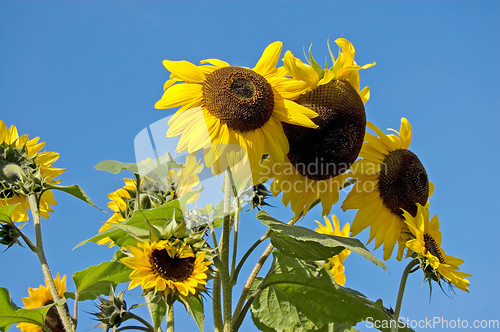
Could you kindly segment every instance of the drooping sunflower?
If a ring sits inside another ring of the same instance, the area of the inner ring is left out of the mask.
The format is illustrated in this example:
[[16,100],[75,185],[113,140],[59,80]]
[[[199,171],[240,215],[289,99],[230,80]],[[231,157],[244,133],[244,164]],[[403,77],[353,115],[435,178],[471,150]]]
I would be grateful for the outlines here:
[[205,163],[216,175],[248,158],[249,165],[252,171],[257,167],[263,154],[269,154],[277,163],[283,163],[289,147],[281,122],[313,128],[318,127],[309,119],[318,116],[314,111],[291,101],[307,90],[305,82],[287,78],[284,68],[276,68],[282,48],[282,42],[274,42],[268,46],[254,68],[236,67],[217,59],[202,60],[200,67],[186,61],[172,61],[164,60],[163,65],[171,72],[170,79],[165,83],[163,96],[154,106],[160,109],[181,107],[169,122],[168,138],[182,135],[177,148],[178,152],[187,151],[191,153],[205,148]]
[[[345,269],[343,263],[346,257],[350,255],[350,250],[344,249],[338,254],[328,259],[328,262],[324,266],[332,275],[337,283],[342,286],[345,285],[346,278],[344,273]],[[316,221],[319,227],[314,230],[317,232],[323,234],[345,237],[349,237],[349,223],[346,223],[342,230],[340,230],[339,219],[334,215],[332,215],[333,227],[328,218],[324,216],[325,224],[323,226],[320,222]]]
[[[32,309],[37,308],[54,303],[52,296],[48,288],[47,281],[45,286],[42,285],[38,288],[28,288],[29,297],[22,299],[25,309]],[[65,331],[63,324],[55,306],[54,306],[49,309],[45,319],[45,325],[49,327],[51,331],[58,332]],[[54,280],[58,293],[63,298],[66,291],[66,274],[61,279],[59,272]],[[37,325],[28,323],[20,323],[16,326],[23,332],[43,332],[43,329]],[[67,305],[65,305],[67,311]]]
[[[20,179],[18,175],[6,172],[6,166],[14,165],[18,166],[23,171],[24,177],[31,181],[30,187],[35,187],[39,188],[44,182],[50,184],[57,184],[61,181],[53,179],[66,171],[65,170],[52,167],[52,164],[59,158],[59,154],[54,152],[40,152],[46,143],[37,141],[41,138],[37,137],[29,140],[28,135],[19,136],[17,129],[13,124],[9,129],[0,119],[0,206],[3,206],[20,203],[13,211],[12,218],[15,221],[27,221],[29,205],[26,194],[23,194],[23,190],[19,184]],[[40,208],[40,213],[43,218],[49,218],[49,213],[53,211],[50,205],[56,205],[57,203],[54,198],[52,192],[49,190],[44,192],[39,202]]]
[[359,209],[351,226],[351,236],[355,236],[366,228],[370,226],[369,244],[375,238],[375,249],[383,244],[383,257],[385,261],[391,257],[395,244],[399,243],[397,259],[401,261],[405,245],[402,233],[408,229],[404,221],[402,208],[415,217],[417,210],[417,203],[425,205],[433,191],[433,185],[429,182],[426,170],[416,155],[408,149],[412,136],[411,126],[407,119],[402,118],[399,132],[392,129],[396,134],[385,135],[381,130],[371,123],[367,121],[367,127],[375,131],[379,137],[369,133],[365,133],[365,142],[360,153],[361,160],[354,162],[350,176],[358,180],[342,204],[342,210]]
[[[156,183],[146,176],[141,179],[141,209],[149,209],[179,198],[190,192],[193,192],[195,187],[199,185],[199,179],[198,175],[203,169],[201,162],[196,160],[196,156],[190,154],[186,156],[186,161],[182,168],[169,170],[169,178],[170,188],[166,188],[161,184]],[[137,187],[137,183],[135,179],[124,178],[125,186],[109,194],[108,197],[111,201],[107,205],[114,213],[98,231],[101,233],[111,228],[112,224],[123,222],[132,217],[134,211],[136,207]],[[105,238],[97,242],[102,245],[106,244],[111,247],[115,243],[109,238]],[[196,193],[187,200],[186,204],[195,203],[201,194]],[[144,162],[152,161],[148,157]]]
[[272,178],[271,192],[276,196],[283,191],[283,203],[290,206],[296,217],[308,211],[315,200],[319,199],[323,207],[323,215],[328,214],[339,198],[339,191],[348,177],[346,172],[357,157],[362,146],[365,131],[366,119],[364,103],[369,97],[369,91],[367,87],[359,94],[359,70],[374,65],[370,64],[359,68],[354,61],[354,48],[346,39],[339,39],[336,41],[342,50],[331,69],[321,70],[305,64],[287,51],[285,55],[285,67],[291,76],[307,84],[307,91],[297,98],[296,102],[320,114],[313,120],[319,128],[307,128],[284,123],[283,128],[290,145],[290,150],[282,166],[271,157],[265,160],[254,176],[254,183],[260,183]]
[[459,288],[468,292],[468,288],[471,283],[464,277],[469,277],[473,275],[459,271],[458,266],[465,262],[463,260],[452,256],[446,255],[444,249],[441,248],[442,239],[442,235],[439,229],[439,221],[437,215],[433,216],[429,222],[429,214],[428,209],[417,203],[418,208],[416,216],[414,216],[405,210],[403,216],[411,234],[412,238],[405,243],[407,248],[426,260],[432,269],[432,271],[438,282],[443,277],[449,282]]
[[145,293],[151,290],[164,296],[171,294],[184,298],[191,296],[197,296],[199,292],[206,291],[205,285],[210,276],[211,272],[209,266],[213,263],[205,258],[206,251],[194,252],[188,244],[177,239],[173,241],[164,240],[150,243],[146,241],[138,244],[138,247],[129,246],[130,256],[121,259],[121,262],[133,270],[130,275],[131,281],[128,289],[132,289],[140,285]]

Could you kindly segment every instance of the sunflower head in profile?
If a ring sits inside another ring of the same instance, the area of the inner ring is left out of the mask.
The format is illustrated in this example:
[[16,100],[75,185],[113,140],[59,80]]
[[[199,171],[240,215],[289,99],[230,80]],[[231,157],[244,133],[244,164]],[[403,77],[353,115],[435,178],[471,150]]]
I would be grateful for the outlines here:
[[[12,216],[12,220],[19,221],[28,221],[27,209],[30,209],[27,197],[30,193],[42,192],[45,184],[57,184],[61,181],[53,179],[66,171],[65,170],[52,167],[52,164],[59,158],[59,154],[54,152],[40,152],[46,143],[39,142],[38,137],[29,140],[28,135],[19,136],[17,129],[13,124],[9,129],[0,119],[0,206],[19,204],[14,210]],[[51,191],[47,190],[42,195],[39,202],[40,213],[43,218],[49,218],[49,213],[53,211],[50,205],[57,204]]]
[[318,116],[315,112],[292,101],[307,90],[307,84],[303,81],[287,78],[285,68],[276,68],[282,48],[282,42],[274,42],[268,46],[254,68],[231,66],[222,60],[210,59],[201,61],[201,67],[186,61],[163,61],[164,66],[171,72],[170,79],[165,83],[163,96],[154,106],[163,109],[181,106],[177,112],[169,121],[168,137],[181,136],[177,148],[178,152],[187,151],[191,153],[205,148],[205,163],[216,176],[228,167],[232,167],[240,163],[248,163],[252,171],[258,166],[264,154],[269,154],[277,163],[283,163],[289,148],[288,142],[282,127],[281,122],[312,128],[318,127],[310,118]]
[[[343,263],[346,258],[350,254],[350,250],[344,249],[338,254],[328,259],[328,262],[324,266],[332,275],[337,283],[342,286],[345,285],[346,278],[344,273],[345,269]],[[328,218],[324,217],[325,225],[322,225],[320,222],[316,221],[319,227],[314,230],[317,232],[323,234],[345,237],[349,237],[349,224],[347,223],[341,231],[340,228],[338,218],[334,215],[332,215],[333,227]]]
[[179,239],[173,240],[164,240],[151,242],[146,241],[139,243],[137,247],[130,246],[126,248],[130,251],[129,257],[122,258],[121,262],[133,270],[130,275],[131,283],[130,281],[129,290],[141,285],[144,293],[151,293],[166,297],[170,295],[174,296],[182,300],[187,300],[188,297],[193,296],[198,297],[199,293],[206,291],[206,284],[211,275],[211,270],[210,265],[213,263],[206,258],[207,251],[196,251],[188,244]]
[[[124,178],[125,186],[107,195],[110,201],[107,205],[114,213],[99,230],[99,234],[111,228],[113,224],[123,222],[131,218],[137,206],[139,206],[143,209],[149,209],[154,208],[173,200],[178,199],[191,192],[199,185],[199,181],[198,174],[202,171],[203,167],[196,159],[196,155],[187,155],[186,160],[182,168],[169,170],[169,178],[165,182],[160,184],[146,176],[141,178],[140,199],[140,205],[137,204],[137,181],[133,179]],[[115,244],[110,238],[104,238],[97,243],[111,247]],[[196,193],[187,200],[187,204],[194,203],[199,197],[199,193]],[[143,162],[148,162],[152,160],[148,158]],[[166,187],[165,183],[169,184]]]
[[368,87],[359,94],[359,70],[374,65],[372,64],[360,68],[354,61],[354,49],[350,43],[343,38],[336,41],[344,52],[340,52],[338,59],[333,59],[334,65],[329,69],[324,70],[315,66],[304,64],[288,50],[285,55],[285,67],[289,75],[306,84],[308,90],[296,99],[297,103],[317,112],[319,116],[313,119],[319,128],[307,128],[291,124],[283,123],[283,128],[290,145],[290,149],[282,166],[270,156],[254,176],[254,183],[264,182],[273,177],[271,191],[275,196],[283,191],[283,203],[290,206],[296,217],[308,211],[318,198],[323,206],[323,215],[328,214],[339,198],[339,191],[347,178],[346,172],[355,161],[362,147],[366,123],[364,103],[368,98]]
[[408,149],[412,136],[411,124],[403,117],[399,133],[392,129],[396,134],[386,135],[378,128],[368,121],[367,126],[376,132],[378,136],[366,133],[365,140],[360,155],[361,159],[355,162],[350,173],[357,181],[342,204],[342,210],[359,209],[351,226],[351,235],[355,236],[366,228],[371,227],[368,243],[375,239],[375,249],[383,243],[384,257],[385,261],[391,257],[395,244],[399,243],[397,259],[401,261],[406,242],[401,234],[408,229],[404,221],[403,209],[415,216],[417,212],[417,203],[425,205],[433,191],[433,185],[429,182],[426,170],[416,155]]
[[[28,288],[29,297],[22,299],[25,309],[32,309],[37,308],[54,303],[53,299],[46,282],[46,286],[41,286],[38,288]],[[63,324],[55,306],[52,306],[47,313],[44,324],[53,332],[61,332],[65,331]],[[66,291],[66,274],[61,279],[59,272],[54,280],[58,293],[63,298]],[[38,325],[27,323],[20,323],[16,326],[23,332],[43,332],[43,329]],[[64,306],[69,313],[66,303]]]
[[429,213],[426,207],[417,203],[417,212],[415,216],[405,210],[403,216],[409,229],[408,235],[409,239],[406,243],[406,247],[411,251],[416,254],[417,258],[421,260],[421,266],[426,274],[427,279],[437,281],[440,285],[440,281],[444,279],[448,283],[468,292],[470,281],[464,278],[472,275],[460,271],[458,266],[464,262],[463,260],[452,256],[446,255],[444,249],[441,248],[442,239],[442,235],[439,229],[439,221],[437,215],[433,216],[429,222]]

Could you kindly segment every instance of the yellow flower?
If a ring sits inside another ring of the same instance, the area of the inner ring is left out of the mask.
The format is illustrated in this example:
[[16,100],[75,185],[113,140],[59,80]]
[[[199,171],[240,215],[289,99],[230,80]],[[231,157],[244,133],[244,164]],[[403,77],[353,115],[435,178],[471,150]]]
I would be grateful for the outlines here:
[[429,214],[428,209],[419,204],[416,216],[412,216],[409,212],[405,211],[403,215],[412,235],[412,239],[406,242],[406,246],[412,251],[418,254],[418,256],[425,258],[434,271],[438,273],[438,278],[443,277],[452,284],[461,289],[468,292],[468,288],[470,284],[469,280],[464,278],[473,275],[459,271],[459,266],[464,262],[463,260],[452,256],[446,255],[444,249],[441,248],[442,239],[442,235],[439,229],[439,221],[437,215],[433,216],[429,222]]
[[360,67],[354,60],[355,50],[352,44],[346,38],[338,38],[335,42],[339,47],[339,53],[336,60],[331,53],[333,64],[331,68],[324,69],[322,78],[310,65],[305,64],[299,59],[294,57],[290,50],[285,53],[284,64],[287,71],[293,78],[306,82],[309,91],[323,85],[327,84],[333,80],[343,80],[349,82],[352,87],[358,92],[363,102],[366,103],[370,96],[369,88],[365,87],[360,92],[359,70],[369,68],[375,65],[375,62]]
[[[203,165],[196,161],[196,156],[191,154],[186,156],[186,161],[182,168],[178,169],[173,169],[169,171],[170,180],[172,184],[171,190],[167,190],[164,186],[153,183],[151,179],[146,176],[141,179],[141,193],[145,194],[150,199],[142,199],[140,208],[147,209],[153,208],[172,200],[177,199],[192,191],[199,183],[198,174],[203,170]],[[136,201],[137,187],[136,180],[124,178],[125,186],[108,195],[110,201],[107,205],[114,213],[98,231],[101,233],[111,228],[112,224],[126,221],[132,216],[135,209]],[[96,243],[113,247],[114,243],[110,238],[104,238]],[[200,195],[197,193],[188,199],[187,204],[195,203]],[[148,157],[143,163],[151,161]]]
[[121,258],[121,262],[133,270],[130,275],[131,281],[129,286],[129,290],[141,285],[145,292],[152,290],[165,296],[172,294],[185,298],[189,296],[197,296],[200,291],[206,291],[205,286],[210,275],[210,271],[209,267],[212,262],[205,259],[205,251],[194,252],[189,245],[176,239],[172,242],[165,240],[149,243],[145,241],[136,247],[130,246],[126,248],[130,251],[130,257]]
[[351,236],[357,235],[367,227],[371,227],[368,243],[375,239],[375,249],[383,243],[384,257],[385,261],[391,257],[395,244],[399,243],[397,259],[401,261],[405,245],[405,241],[401,233],[408,230],[403,217],[403,209],[415,216],[417,212],[417,202],[424,206],[433,191],[433,185],[428,181],[428,177],[425,169],[416,155],[408,149],[412,136],[411,124],[403,117],[399,133],[391,128],[396,134],[386,135],[378,128],[368,121],[367,126],[378,134],[378,137],[369,133],[365,133],[365,142],[360,153],[361,159],[354,163],[350,175],[357,180],[342,205],[342,210],[353,209],[359,209],[351,226]]
[[204,148],[205,162],[215,175],[248,159],[249,166],[253,170],[257,167],[263,154],[269,154],[277,163],[283,163],[284,157],[288,152],[289,146],[281,124],[283,122],[314,128],[318,127],[309,119],[318,115],[314,112],[292,101],[305,91],[306,83],[287,78],[285,68],[276,68],[282,48],[282,42],[274,42],[267,47],[254,69],[232,66],[225,62],[217,59],[202,60],[200,67],[186,61],[172,61],[164,60],[163,64],[171,73],[170,79],[165,83],[163,96],[154,106],[161,109],[182,106],[169,121],[168,137],[181,136],[177,149],[179,153],[187,150],[190,154]]
[[328,214],[339,198],[339,192],[347,178],[346,172],[355,161],[362,147],[366,124],[364,103],[369,97],[368,87],[359,94],[359,69],[371,67],[373,63],[360,68],[354,61],[354,49],[350,43],[344,39],[338,39],[337,42],[343,50],[331,69],[326,69],[323,78],[310,66],[304,64],[287,50],[285,57],[285,67],[291,76],[307,84],[307,90],[297,98],[296,102],[318,113],[319,116],[312,120],[319,126],[315,129],[284,123],[283,128],[290,145],[290,150],[283,165],[269,157],[254,174],[254,184],[264,182],[273,177],[271,192],[276,196],[283,191],[282,202],[286,205],[290,204],[292,210],[295,214],[295,218],[308,212],[314,202],[319,199],[323,207],[322,215]]
[[[350,255],[350,250],[344,249],[338,254],[328,259],[328,262],[324,266],[332,275],[337,283],[342,286],[344,285],[346,280],[344,272],[345,270],[343,263],[346,257]],[[345,237],[349,237],[349,223],[347,223],[341,231],[340,229],[339,222],[336,216],[332,214],[333,227],[328,218],[324,217],[325,225],[322,225],[320,222],[316,221],[319,227],[314,230],[317,232],[323,234]]]
[[[61,181],[53,179],[66,171],[65,170],[52,167],[52,164],[59,158],[59,154],[54,152],[39,152],[45,145],[44,141],[39,143],[39,137],[29,140],[28,135],[19,136],[17,129],[13,124],[9,129],[0,119],[0,167],[10,164],[14,164],[23,168],[24,163],[28,161],[31,170],[39,170],[42,181],[51,184],[57,184]],[[29,209],[29,204],[26,196],[9,190],[0,192],[0,206],[3,206],[20,203],[13,211],[12,219],[16,221],[28,221],[27,209]],[[53,211],[50,205],[56,205],[56,202],[51,191],[45,191],[40,199],[40,213],[43,218],[49,218],[49,213]],[[18,153],[6,155],[7,148],[13,151],[15,148]],[[4,176],[4,172],[0,170],[0,182],[7,180]]]
[[[46,282],[46,286],[41,286],[38,288],[29,288],[29,297],[22,299],[25,309],[33,309],[48,305],[53,303],[53,299]],[[55,307],[51,307],[49,310],[45,319],[45,324],[49,327],[51,331],[64,331],[64,327]],[[64,275],[61,280],[59,272],[54,280],[59,295],[64,298],[64,294],[66,291],[66,275]],[[23,332],[43,332],[43,329],[37,325],[28,323],[20,323],[16,326]]]

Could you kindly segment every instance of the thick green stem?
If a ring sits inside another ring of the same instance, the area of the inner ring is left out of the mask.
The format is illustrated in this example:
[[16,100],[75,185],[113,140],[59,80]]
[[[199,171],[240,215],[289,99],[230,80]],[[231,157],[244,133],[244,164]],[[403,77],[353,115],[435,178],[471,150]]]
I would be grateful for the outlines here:
[[134,314],[130,312],[128,312],[129,317],[134,319],[140,322],[146,326],[146,331],[155,332],[154,328],[151,324],[141,317]]
[[396,303],[394,314],[394,319],[396,322],[393,327],[391,323],[391,332],[397,332],[398,330],[398,321],[400,313],[402,302],[404,292],[407,279],[410,273],[413,272],[412,270],[415,266],[419,264],[418,260],[412,260],[406,267],[402,275]]
[[[54,302],[60,301],[61,299],[53,279],[44,252],[40,219],[39,200],[36,194],[33,193],[28,196],[28,200],[32,214],[36,238],[36,250],[44,275],[46,281]],[[64,327],[67,332],[74,332],[75,330],[71,317],[64,307],[56,305],[56,308]]]
[[174,305],[173,307],[174,301],[171,301],[167,300],[166,303],[167,311],[166,313],[167,327],[166,331],[169,332],[174,332]]
[[223,228],[221,237],[220,254],[220,259],[227,272],[227,273],[220,273],[222,288],[223,304],[223,332],[231,332],[232,316],[232,285],[229,273],[229,249],[230,241],[231,219],[231,195],[232,191],[231,182],[231,172],[228,167],[224,179],[224,209]]

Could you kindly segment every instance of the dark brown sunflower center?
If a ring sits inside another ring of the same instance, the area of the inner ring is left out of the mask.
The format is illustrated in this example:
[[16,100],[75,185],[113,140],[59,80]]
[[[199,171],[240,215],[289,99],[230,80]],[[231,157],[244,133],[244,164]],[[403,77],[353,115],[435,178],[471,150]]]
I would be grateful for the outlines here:
[[427,250],[429,252],[438,259],[440,263],[444,263],[444,260],[438,247],[438,246],[433,237],[428,234],[424,234],[424,237],[425,247]]
[[[46,317],[44,322],[47,327],[49,327],[50,331],[57,332],[64,332],[66,331],[57,310],[56,306],[52,306],[47,313]],[[43,306],[48,305],[54,303],[52,299],[43,304],[45,305]],[[67,304],[64,304],[64,309],[69,315],[69,310]]]
[[343,173],[348,169],[356,159],[361,149],[365,133],[366,119],[364,105],[357,91],[346,80],[334,80],[300,96],[296,102],[313,110],[320,115],[312,120],[320,127],[314,129],[283,123],[283,127],[290,144],[290,150],[288,156],[290,161],[301,175],[314,180],[325,180]]
[[242,132],[252,131],[262,127],[271,118],[274,107],[274,95],[272,87],[263,76],[249,69],[240,67],[223,67],[208,75],[202,85],[203,99],[204,107],[214,116],[233,130],[238,130]]
[[171,280],[175,282],[181,282],[185,280],[192,274],[194,267],[195,257],[181,258],[176,256],[172,258],[169,256],[167,251],[163,249],[164,250],[152,250],[150,262],[152,267],[153,272],[158,276],[165,278],[163,279]]
[[379,183],[379,191],[384,205],[391,210],[392,213],[401,216],[403,215],[403,209],[409,212],[412,216],[416,216],[417,212],[417,203],[425,205],[429,195],[429,183],[426,171],[417,156],[409,150],[403,149],[398,149],[389,153],[384,160],[378,177]]

